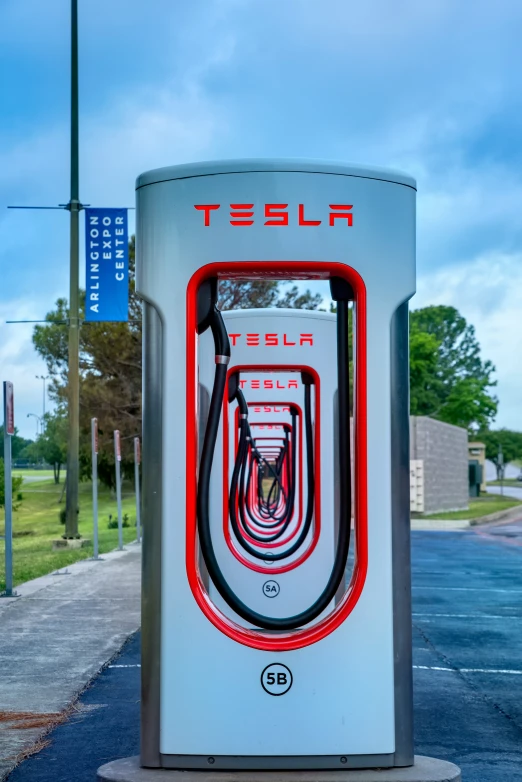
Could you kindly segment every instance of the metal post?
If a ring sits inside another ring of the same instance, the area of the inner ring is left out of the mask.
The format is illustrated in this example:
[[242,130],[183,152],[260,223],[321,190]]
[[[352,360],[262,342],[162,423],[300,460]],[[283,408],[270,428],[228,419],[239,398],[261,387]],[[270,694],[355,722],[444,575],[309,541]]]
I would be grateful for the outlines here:
[[39,433],[39,424],[40,426],[42,435],[43,433],[43,424],[42,420],[38,415],[30,413],[29,414],[28,412],[27,417],[34,417],[37,419],[36,428],[36,436],[38,439]]
[[64,538],[78,538],[79,465],[79,290],[79,213],[82,207],[79,198],[79,128],[78,95],[78,17],[77,0],[71,0],[71,144],[70,148],[71,170],[71,195],[68,207],[70,211],[70,269],[68,375],[68,420],[69,428],[67,462],[66,519]]
[[[49,379],[49,376],[35,376],[37,380],[38,379],[42,379],[43,383],[43,412],[42,421],[43,423],[45,420],[46,408],[46,380]],[[42,434],[43,432],[44,424],[42,423]]]
[[4,381],[3,386],[4,414],[4,472],[5,526],[5,579],[6,587],[3,596],[8,597],[17,596],[13,591],[13,562],[12,539],[12,472],[11,449],[11,438],[14,433],[13,387],[9,381]]
[[121,455],[120,432],[115,429],[114,434],[115,464],[116,478],[117,509],[118,515],[118,546],[119,550],[123,550],[122,512],[121,489],[121,468],[120,470]]
[[498,458],[498,462],[500,470],[500,493],[503,497],[503,488],[504,466],[504,461],[502,449],[502,445],[499,445]]
[[93,503],[93,560],[99,560],[98,537],[98,485],[97,466],[98,444],[98,423],[96,418],[91,418],[91,425],[92,460],[92,481]]
[[135,490],[136,512],[136,526],[137,542],[140,543],[141,539],[141,524],[140,501],[140,471],[139,467],[140,463],[140,441],[139,437],[134,437],[134,452],[135,474]]

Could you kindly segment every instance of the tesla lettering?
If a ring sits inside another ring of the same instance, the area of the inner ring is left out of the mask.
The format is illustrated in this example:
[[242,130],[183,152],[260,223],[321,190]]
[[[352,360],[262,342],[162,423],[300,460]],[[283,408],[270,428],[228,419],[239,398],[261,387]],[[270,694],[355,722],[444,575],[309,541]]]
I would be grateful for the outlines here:
[[293,341],[286,333],[282,335],[272,333],[268,334],[250,333],[244,335],[241,333],[230,333],[229,338],[234,348],[238,343],[238,339],[244,337],[246,341],[246,346],[260,346],[261,344],[266,347],[287,346],[296,346],[298,338],[299,346],[309,345],[313,347],[314,341],[313,333],[301,333]]
[[[279,380],[275,381],[275,385],[270,386],[270,388],[283,389],[292,389],[290,388],[298,389],[298,381],[294,379],[291,379],[287,381],[283,381]],[[261,389],[261,381],[258,379],[251,379],[247,381],[246,379],[241,379],[239,381],[241,389],[244,389],[248,381],[249,387],[253,389]],[[262,387],[267,388],[267,385]]]
[[[266,203],[264,207],[264,226],[290,226],[290,214],[288,210],[288,204],[282,203]],[[230,225],[236,227],[254,225],[255,207],[254,203],[231,203],[229,207]],[[345,204],[329,204],[328,225],[333,228],[338,220],[344,221],[347,227],[353,227],[353,205]],[[297,213],[297,226],[318,226],[323,223],[323,219],[317,219],[319,215],[305,214],[305,204],[298,204]],[[203,213],[203,227],[211,227],[211,213],[220,209],[222,204],[198,204],[193,207]]]

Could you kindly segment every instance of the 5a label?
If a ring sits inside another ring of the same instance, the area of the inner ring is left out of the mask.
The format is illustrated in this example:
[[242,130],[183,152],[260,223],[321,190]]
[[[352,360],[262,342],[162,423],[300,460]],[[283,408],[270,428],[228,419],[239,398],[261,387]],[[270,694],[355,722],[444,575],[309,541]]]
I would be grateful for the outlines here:
[[282,664],[278,663],[274,663],[267,666],[263,671],[261,675],[261,683],[264,690],[269,694],[275,696],[280,696],[289,691],[293,683],[293,677],[289,668]]
[[274,580],[267,580],[263,585],[263,593],[266,597],[271,598],[277,597],[280,591],[280,587],[278,583]]

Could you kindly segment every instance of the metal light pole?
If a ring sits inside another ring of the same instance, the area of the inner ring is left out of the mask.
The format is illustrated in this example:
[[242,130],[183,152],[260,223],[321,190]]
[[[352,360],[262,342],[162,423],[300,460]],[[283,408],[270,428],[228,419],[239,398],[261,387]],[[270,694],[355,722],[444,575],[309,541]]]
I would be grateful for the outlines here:
[[42,379],[43,383],[43,413],[42,420],[45,420],[46,406],[46,381],[51,377],[49,376],[35,376],[37,380],[38,379]]
[[31,413],[27,413],[27,417],[34,417],[37,419],[36,428],[36,437],[40,436],[39,435],[39,424],[40,426],[41,433],[43,433],[43,422],[41,418],[41,417],[36,414]]
[[77,0],[71,0],[71,144],[70,148],[71,168],[71,196],[67,207],[70,212],[70,270],[68,372],[68,423],[69,427],[67,465],[66,513],[65,538],[79,538],[77,513],[79,494],[79,292],[79,214],[82,208],[79,198],[79,120],[78,97],[78,13]]

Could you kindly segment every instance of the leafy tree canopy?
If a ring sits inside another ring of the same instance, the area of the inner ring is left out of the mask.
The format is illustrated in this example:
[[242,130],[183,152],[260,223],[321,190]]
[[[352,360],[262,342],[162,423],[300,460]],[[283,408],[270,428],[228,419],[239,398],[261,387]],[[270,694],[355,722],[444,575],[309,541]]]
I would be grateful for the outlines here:
[[[33,442],[31,439],[25,439],[18,434],[18,428],[15,427],[14,435],[11,436],[11,451],[13,460],[19,459],[25,448]],[[3,447],[4,427],[2,423],[0,426],[0,442],[3,454]]]
[[[514,431],[503,428],[496,430],[482,430],[477,433],[476,437],[477,441],[483,442],[486,447],[486,458],[493,462],[497,470],[497,477],[499,480],[503,472],[502,467],[511,462],[518,460],[522,460],[522,432]],[[502,451],[502,464],[499,459],[499,452]]]
[[323,300],[321,294],[313,294],[308,289],[301,293],[296,285],[289,287],[282,287],[280,282],[271,280],[248,281],[238,280],[220,280],[218,290],[218,306],[222,311],[238,309],[263,308],[270,307],[318,310]]
[[[133,236],[129,243],[129,321],[120,323],[102,322],[84,322],[80,331],[80,456],[82,477],[89,477],[91,470],[90,432],[90,418],[98,418],[99,442],[98,473],[103,483],[114,487],[114,472],[113,430],[119,429],[122,440],[122,473],[129,478],[133,476],[133,437],[141,434],[141,350],[142,336],[141,303],[135,292],[135,242]],[[60,410],[66,410],[67,394],[68,341],[68,304],[66,298],[59,298],[54,309],[46,315],[46,324],[34,326],[33,345],[46,363],[48,372],[52,378],[48,391]],[[221,310],[275,306],[317,310],[323,298],[306,290],[301,293],[297,286],[282,286],[276,281],[220,281],[218,302]],[[81,319],[85,316],[85,293],[81,292]],[[56,444],[46,440],[41,446],[46,449],[54,448]]]
[[53,466],[55,483],[59,484],[61,468],[66,462],[67,450],[67,418],[63,408],[59,408],[52,413],[46,413],[44,420],[44,431],[35,442],[30,444],[23,452],[23,456],[34,462],[41,460]]
[[[119,429],[122,437],[122,473],[128,477],[133,475],[133,437],[141,433],[141,345],[142,337],[141,304],[135,293],[134,266],[134,237],[129,243],[129,321],[124,323],[90,322],[83,324],[80,333],[80,389],[81,467],[83,476],[90,476],[91,466],[90,439],[90,418],[98,418],[100,448],[98,464],[99,478],[107,485],[114,486],[113,430]],[[497,399],[490,393],[496,382],[492,379],[494,368],[491,362],[482,360],[474,330],[454,307],[432,306],[413,311],[410,317],[410,370],[412,414],[429,416],[473,430],[487,429],[497,410]],[[63,412],[66,408],[68,344],[68,308],[66,298],[57,300],[55,309],[47,314],[45,324],[36,326],[33,333],[33,345],[45,361],[51,378],[50,393],[60,411],[52,421],[49,436],[41,445],[52,458],[46,459],[57,465],[64,454],[62,436],[65,426]],[[322,303],[322,295],[274,281],[220,280],[218,305],[222,310],[274,307],[292,307],[302,309],[318,309]],[[82,293],[81,306],[83,318],[85,297]],[[350,375],[354,371],[351,360]],[[351,312],[349,326],[351,332]]]
[[410,378],[411,414],[424,415],[473,430],[487,427],[497,413],[498,401],[490,392],[497,382],[492,378],[495,368],[489,360],[483,361],[480,354],[480,347],[473,328],[455,308],[447,306],[430,306],[411,312],[410,317]]
[[[141,304],[135,292],[134,265],[135,247],[134,236],[129,243],[129,322],[84,322],[80,332],[80,463],[82,477],[91,476],[90,423],[92,417],[98,418],[100,448],[98,470],[101,481],[110,487],[114,485],[113,431],[119,428],[122,438],[122,473],[130,477],[133,473],[133,454],[132,437],[141,434]],[[68,339],[68,312],[67,299],[62,298],[57,301],[55,309],[46,315],[46,324],[36,326],[33,333],[33,345],[46,363],[48,371],[52,378],[48,392],[61,410],[66,410],[67,394]],[[84,318],[85,294],[81,292],[80,318]]]

